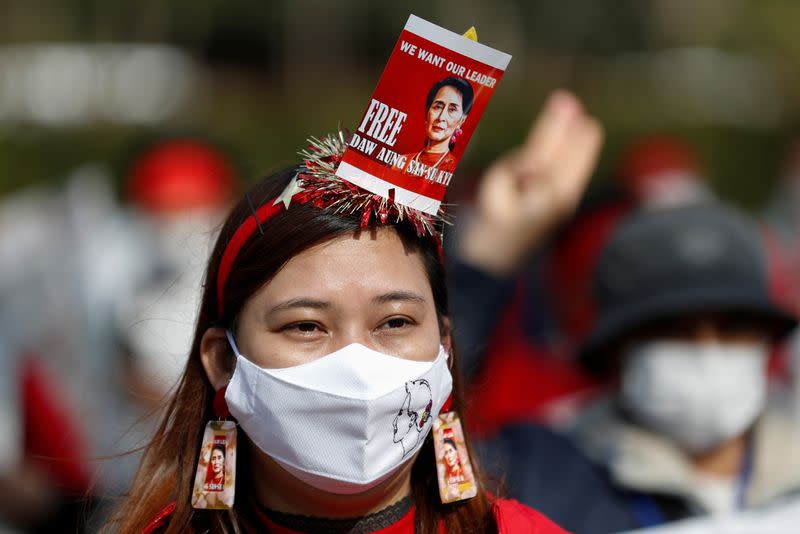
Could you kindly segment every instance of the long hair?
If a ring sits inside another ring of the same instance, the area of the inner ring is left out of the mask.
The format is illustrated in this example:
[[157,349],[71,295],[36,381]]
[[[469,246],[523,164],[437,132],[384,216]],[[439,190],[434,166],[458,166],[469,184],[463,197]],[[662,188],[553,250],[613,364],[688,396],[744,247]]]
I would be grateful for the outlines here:
[[[294,169],[288,169],[262,180],[232,210],[224,224],[209,260],[194,338],[185,370],[152,439],[145,450],[141,464],[125,501],[107,525],[108,529],[125,534],[138,534],[169,502],[176,501],[176,506],[165,532],[169,534],[181,532],[236,532],[244,522],[240,510],[245,499],[239,498],[231,511],[194,510],[189,503],[197,456],[206,422],[213,418],[212,405],[214,390],[205,373],[200,359],[200,342],[207,329],[216,326],[231,327],[248,298],[267,282],[295,255],[312,246],[360,230],[360,217],[336,214],[308,205],[295,205],[267,220],[244,245],[236,258],[225,289],[222,317],[217,317],[218,303],[215,289],[220,260],[227,244],[238,227],[249,217],[253,216],[251,203],[257,208],[279,194],[293,176]],[[428,435],[411,470],[412,498],[416,512],[418,531],[437,532],[439,522],[446,521],[449,533],[497,532],[491,505],[483,490],[471,500],[452,504],[442,504],[439,496],[432,436]],[[404,222],[390,224],[408,247],[421,255],[432,291],[441,329],[448,312],[444,272],[437,245],[432,238],[418,238],[411,224]],[[462,387],[458,369],[453,365],[453,410],[460,411]],[[248,478],[242,475],[237,482],[237,495],[247,495]],[[246,473],[247,451],[243,450],[239,457],[239,473]],[[480,472],[473,461],[476,479],[481,482]],[[234,367],[236,361],[231,358],[230,367]]]

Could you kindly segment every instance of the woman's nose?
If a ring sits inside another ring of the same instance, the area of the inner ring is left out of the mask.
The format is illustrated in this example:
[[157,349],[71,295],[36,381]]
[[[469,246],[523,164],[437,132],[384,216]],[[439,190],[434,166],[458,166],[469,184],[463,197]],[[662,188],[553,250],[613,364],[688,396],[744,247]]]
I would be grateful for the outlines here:
[[335,346],[333,347],[333,351],[338,350],[354,343],[360,344],[374,350],[377,349],[373,345],[369,335],[358,328],[353,327],[343,331],[340,334],[335,340]]

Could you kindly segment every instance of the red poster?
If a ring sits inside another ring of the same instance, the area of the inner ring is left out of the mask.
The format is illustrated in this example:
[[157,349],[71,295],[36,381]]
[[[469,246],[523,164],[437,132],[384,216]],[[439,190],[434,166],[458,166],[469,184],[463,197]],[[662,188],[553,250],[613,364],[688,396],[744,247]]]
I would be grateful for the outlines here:
[[511,56],[411,15],[392,53],[374,92],[356,128],[337,170],[336,175],[374,193],[427,213],[436,214],[457,165],[487,104],[506,68]]

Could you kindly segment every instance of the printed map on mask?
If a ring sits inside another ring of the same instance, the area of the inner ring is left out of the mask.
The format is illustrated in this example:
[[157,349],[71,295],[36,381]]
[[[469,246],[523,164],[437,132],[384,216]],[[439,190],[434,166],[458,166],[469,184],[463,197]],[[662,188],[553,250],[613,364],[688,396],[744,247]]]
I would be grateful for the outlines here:
[[383,73],[337,169],[336,175],[374,193],[427,213],[436,215],[458,163],[490,98],[510,61],[511,56],[411,15],[388,61]]

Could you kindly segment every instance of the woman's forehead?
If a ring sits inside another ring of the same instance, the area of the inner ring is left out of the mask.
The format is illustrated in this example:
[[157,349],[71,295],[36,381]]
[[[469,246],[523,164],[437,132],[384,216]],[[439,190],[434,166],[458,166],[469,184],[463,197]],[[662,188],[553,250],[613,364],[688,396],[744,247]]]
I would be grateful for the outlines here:
[[401,291],[418,294],[426,299],[431,298],[431,291],[421,254],[415,250],[409,249],[396,232],[388,227],[344,235],[306,249],[295,256],[260,290],[267,300],[279,300],[299,297],[342,298],[372,298],[376,295]]
[[434,101],[440,101],[449,102],[456,101],[461,102],[462,98],[461,92],[451,86],[447,85],[440,88],[437,92],[434,98]]

